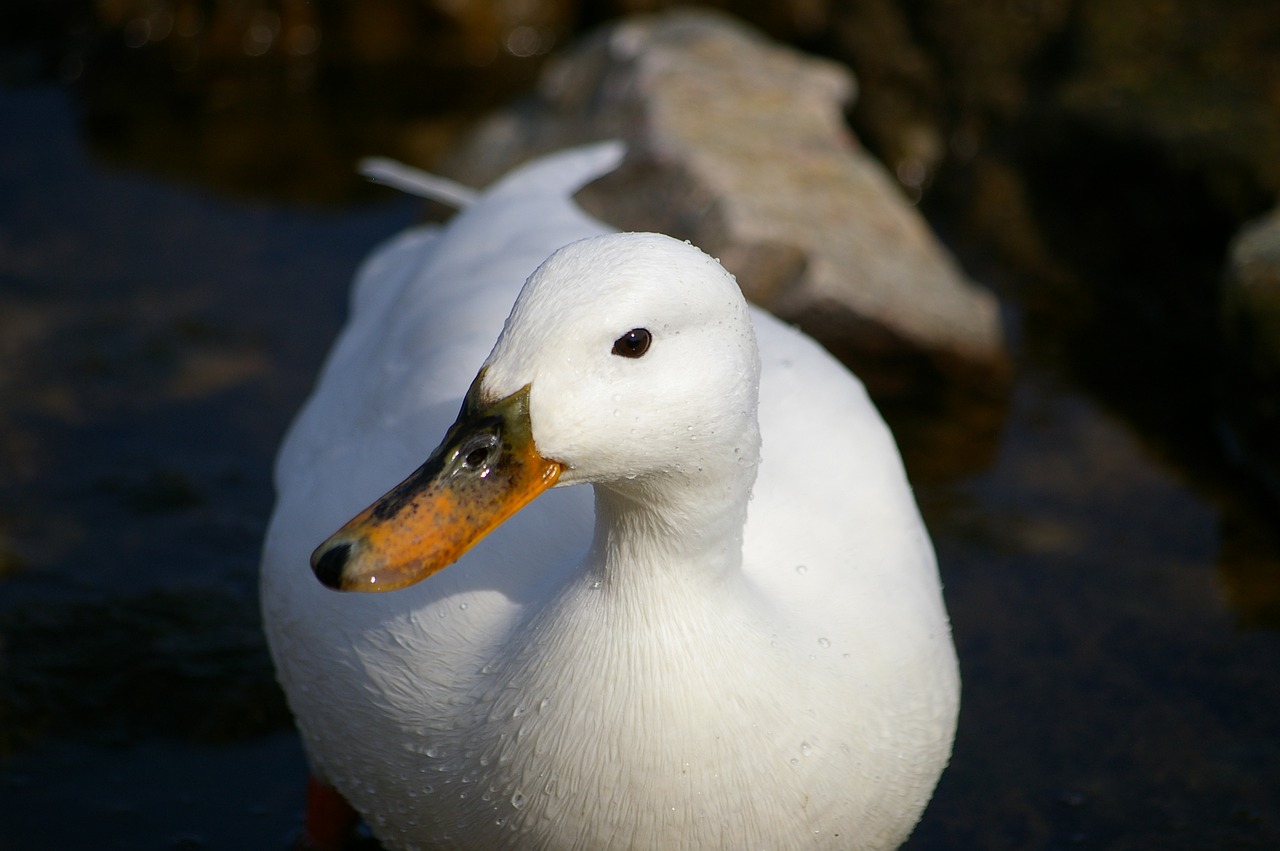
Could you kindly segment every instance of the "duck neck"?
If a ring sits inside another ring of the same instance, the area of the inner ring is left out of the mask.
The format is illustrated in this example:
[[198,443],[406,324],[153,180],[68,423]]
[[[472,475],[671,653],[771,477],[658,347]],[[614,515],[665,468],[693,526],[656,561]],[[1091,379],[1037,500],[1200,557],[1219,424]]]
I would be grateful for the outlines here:
[[758,465],[758,438],[725,451],[721,457],[702,457],[696,465],[621,481],[595,484],[596,521],[590,561],[593,580],[615,589],[644,586],[651,581],[715,585],[741,577],[743,536],[749,498]]

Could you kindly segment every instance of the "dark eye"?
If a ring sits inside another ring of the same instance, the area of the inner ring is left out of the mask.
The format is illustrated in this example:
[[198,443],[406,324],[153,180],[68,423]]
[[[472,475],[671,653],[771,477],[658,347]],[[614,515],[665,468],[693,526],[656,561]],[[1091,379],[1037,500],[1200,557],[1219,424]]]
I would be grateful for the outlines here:
[[627,332],[616,340],[612,349],[612,354],[630,358],[638,358],[644,355],[649,348],[652,340],[650,332],[643,328],[636,328]]

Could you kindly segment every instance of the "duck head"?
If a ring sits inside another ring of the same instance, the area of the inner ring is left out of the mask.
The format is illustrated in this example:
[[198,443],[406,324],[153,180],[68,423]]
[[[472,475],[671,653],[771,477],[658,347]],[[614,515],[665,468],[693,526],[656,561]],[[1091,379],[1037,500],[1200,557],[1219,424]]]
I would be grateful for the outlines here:
[[716,261],[686,243],[656,234],[615,234],[583,240],[556,251],[526,282],[495,346],[468,391],[458,417],[439,446],[419,469],[341,528],[312,553],[312,568],[322,583],[335,589],[377,591],[406,587],[452,564],[472,545],[545,490],[556,485],[592,483],[623,502],[665,511],[694,525],[701,507],[725,500],[742,502],[731,522],[740,526],[758,455],[759,435],[756,414],[759,368],[755,339],[746,303],[732,277]]

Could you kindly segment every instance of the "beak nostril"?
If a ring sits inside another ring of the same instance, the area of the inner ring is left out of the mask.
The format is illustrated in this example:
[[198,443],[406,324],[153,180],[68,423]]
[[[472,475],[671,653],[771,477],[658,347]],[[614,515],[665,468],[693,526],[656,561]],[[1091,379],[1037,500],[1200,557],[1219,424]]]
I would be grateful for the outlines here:
[[322,545],[312,556],[311,563],[314,574],[321,583],[334,590],[341,590],[344,570],[351,554],[352,546],[351,542],[342,542],[329,546]]

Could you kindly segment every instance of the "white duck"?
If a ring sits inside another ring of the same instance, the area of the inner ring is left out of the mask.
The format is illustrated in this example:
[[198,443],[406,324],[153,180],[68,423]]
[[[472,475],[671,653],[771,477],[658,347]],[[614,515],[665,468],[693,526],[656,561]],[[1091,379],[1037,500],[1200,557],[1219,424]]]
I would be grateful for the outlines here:
[[[694,246],[652,234],[614,234],[579,211],[568,196],[620,160],[620,145],[604,144],[548,157],[509,175],[438,232],[411,230],[374,254],[357,278],[351,317],[277,459],[278,502],[265,545],[261,594],[269,644],[315,772],[354,805],[386,848],[667,849],[894,848],[911,833],[949,757],[958,707],[958,672],[932,551],[889,433],[858,382],[809,338],[745,304],[731,276]],[[420,470],[333,535],[306,561],[319,541],[415,467],[447,429],[445,441]],[[483,540],[474,543],[538,492],[555,486]],[[329,585],[395,594],[341,594],[323,585]]]

